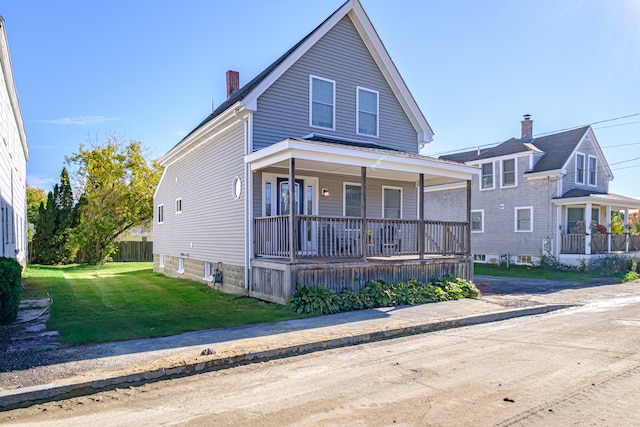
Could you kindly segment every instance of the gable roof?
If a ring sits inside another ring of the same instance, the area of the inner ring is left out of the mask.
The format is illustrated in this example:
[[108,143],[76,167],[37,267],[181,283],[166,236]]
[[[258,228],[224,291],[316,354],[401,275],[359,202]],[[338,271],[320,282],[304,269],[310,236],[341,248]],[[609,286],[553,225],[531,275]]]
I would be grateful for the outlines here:
[[347,0],[345,3],[306,36],[254,78],[235,92],[209,115],[184,138],[169,151],[170,152],[188,140],[200,129],[214,120],[224,112],[237,105],[251,111],[257,111],[257,98],[263,93],[322,37],[346,16],[350,18],[363,41],[412,124],[416,130],[418,137],[418,143],[423,144],[430,142],[433,137],[433,131],[425,118],[395,66],[373,26],[358,0]]
[[496,146],[479,152],[476,150],[453,154],[439,157],[442,159],[467,162],[472,162],[515,154],[522,153],[537,153],[542,154],[541,158],[536,162],[532,170],[527,173],[532,173],[550,171],[562,169],[578,145],[590,128],[590,126],[584,126],[582,127],[536,138],[531,141],[523,141],[522,139],[512,138],[503,142]]

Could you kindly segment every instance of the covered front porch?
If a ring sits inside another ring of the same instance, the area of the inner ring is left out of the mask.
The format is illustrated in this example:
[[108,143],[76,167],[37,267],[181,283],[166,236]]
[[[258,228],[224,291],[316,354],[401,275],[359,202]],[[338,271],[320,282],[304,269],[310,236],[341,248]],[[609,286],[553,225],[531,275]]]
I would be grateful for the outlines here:
[[638,211],[640,207],[640,200],[634,198],[612,194],[590,194],[564,198],[556,200],[558,223],[558,258],[561,262],[572,265],[607,254],[615,254],[627,256],[635,256],[640,255],[640,238],[638,222]]
[[[254,197],[254,212],[251,231],[250,281],[249,288],[253,296],[284,304],[298,285],[322,285],[338,291],[344,288],[359,289],[370,281],[380,279],[396,282],[413,278],[426,281],[449,273],[471,281],[473,271],[470,250],[470,181],[477,169],[458,163],[441,161],[414,154],[366,147],[305,140],[288,139],[244,158],[252,171],[254,189],[260,189],[260,197]],[[428,218],[423,205],[425,186],[467,181],[466,222],[441,221],[436,218]],[[342,189],[342,194],[335,194],[337,189]]]

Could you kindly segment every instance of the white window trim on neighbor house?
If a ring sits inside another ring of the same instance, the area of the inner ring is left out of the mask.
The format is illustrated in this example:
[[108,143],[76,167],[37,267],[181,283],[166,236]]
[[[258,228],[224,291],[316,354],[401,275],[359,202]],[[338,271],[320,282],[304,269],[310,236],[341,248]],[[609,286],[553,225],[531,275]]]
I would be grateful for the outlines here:
[[[360,187],[360,191],[362,191],[362,187],[360,183],[348,182],[343,182],[342,200],[343,212],[343,216],[347,218],[347,205],[346,194],[347,186],[356,187]],[[348,216],[351,217],[359,217],[361,216],[361,212],[360,210],[360,214],[353,216]]]
[[164,204],[160,204],[158,205],[157,218],[157,223],[159,224],[163,224],[164,222]]
[[[501,175],[500,173],[501,181],[501,188],[506,188],[517,187],[517,158],[512,158],[514,159],[505,159],[501,161]],[[505,172],[504,165],[506,161],[513,161],[513,184],[505,184]]]
[[382,218],[387,218],[385,215],[385,209],[386,211],[385,202],[386,198],[385,197],[385,190],[399,190],[400,192],[400,206],[399,219],[403,218],[403,191],[402,187],[391,186],[387,186],[383,185],[382,188]]
[[[324,129],[335,130],[336,123],[335,122],[336,110],[335,106],[336,94],[336,84],[334,80],[332,80],[313,75],[309,75],[309,126],[311,127]],[[314,124],[314,103],[325,105],[330,105],[320,101],[315,101],[313,97],[313,92],[314,80],[316,80],[331,83],[332,87],[332,103],[330,104],[332,112],[331,125],[330,127],[319,125],[321,124]]]
[[183,209],[182,202],[182,198],[177,198],[175,203],[176,209],[176,213],[178,214],[182,213]]
[[184,274],[185,270],[184,269],[184,258],[180,257],[178,260],[178,266],[177,273],[182,274]]
[[[375,137],[378,137],[379,133],[379,92],[374,90],[368,89],[363,87],[357,86],[356,89],[356,133],[359,135],[363,135]],[[375,107],[375,113],[370,111],[365,111],[361,109],[360,100],[360,96],[361,92],[367,92],[375,94],[376,98]],[[375,128],[374,133],[365,132],[361,132],[360,127],[360,118],[361,114],[375,115]]]
[[[585,154],[581,153],[576,153],[575,168],[575,182],[578,184],[585,184],[586,180],[586,159]],[[579,163],[580,163],[579,159],[582,159],[582,169],[579,168]],[[578,172],[581,170],[581,174]]]
[[[491,190],[495,189],[495,166],[494,162],[488,162],[484,163],[480,163],[480,172],[479,190],[482,191]],[[483,169],[484,165],[491,165],[491,186],[486,186],[485,188],[484,181],[484,171]]]
[[[589,155],[587,161],[587,177],[586,181],[589,186],[597,186],[597,175],[598,163],[597,156],[591,155]],[[595,162],[592,168],[591,162],[592,158]],[[593,173],[593,182],[591,178]]]
[[[476,210],[471,210],[471,220],[472,218],[471,225],[471,232],[474,233],[483,233],[484,231],[484,209],[480,209]],[[480,213],[480,229],[473,229],[473,223],[474,223],[473,219],[474,213]]]
[[211,282],[213,281],[212,268],[212,263],[210,262],[205,261],[204,264],[204,273],[203,280],[208,281],[206,282]]
[[[532,232],[533,230],[533,207],[531,206],[526,206],[524,207],[515,207],[514,210],[514,231],[517,232]],[[520,211],[524,211],[526,210],[530,211],[529,212],[529,229],[519,229],[518,218],[518,212]]]

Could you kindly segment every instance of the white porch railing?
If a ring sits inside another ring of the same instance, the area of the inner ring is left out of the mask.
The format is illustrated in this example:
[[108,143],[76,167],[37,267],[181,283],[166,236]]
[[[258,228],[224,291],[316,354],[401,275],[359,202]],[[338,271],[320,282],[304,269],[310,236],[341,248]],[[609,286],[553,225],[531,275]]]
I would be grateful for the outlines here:
[[[363,248],[363,220],[359,218],[329,217],[302,215],[296,217],[296,258],[343,258],[386,257],[402,255],[443,255],[469,255],[468,222],[437,221],[401,220],[379,219],[367,219],[364,231],[366,235]],[[254,219],[254,252],[256,257],[290,257],[289,242],[289,216],[273,216]],[[420,243],[420,234],[421,224],[425,229]]]
[[[591,254],[599,254],[629,252],[640,252],[640,235],[633,235],[628,233],[622,234],[599,233],[591,235]],[[586,234],[561,234],[561,240],[560,253],[565,254],[586,254]]]

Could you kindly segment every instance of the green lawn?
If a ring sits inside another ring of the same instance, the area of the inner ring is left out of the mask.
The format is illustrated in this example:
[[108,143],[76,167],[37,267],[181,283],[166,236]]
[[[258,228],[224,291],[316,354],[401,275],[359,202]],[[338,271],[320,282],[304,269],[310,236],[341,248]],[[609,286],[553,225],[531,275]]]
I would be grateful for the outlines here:
[[592,279],[600,276],[592,272],[561,271],[548,268],[536,267],[517,265],[506,267],[493,264],[488,264],[476,263],[474,266],[474,274],[479,275],[505,276],[510,277],[535,278],[554,280],[579,280]]
[[24,286],[34,297],[52,296],[53,303],[47,329],[59,331],[61,341],[71,345],[173,335],[183,332],[284,320],[303,317],[286,307],[240,296],[221,293],[194,281],[172,278],[152,272],[152,263],[110,263],[104,266],[52,266],[30,265],[23,274]]

